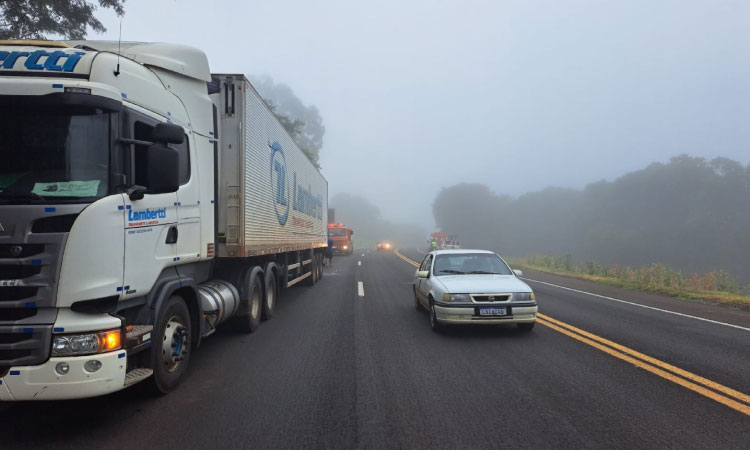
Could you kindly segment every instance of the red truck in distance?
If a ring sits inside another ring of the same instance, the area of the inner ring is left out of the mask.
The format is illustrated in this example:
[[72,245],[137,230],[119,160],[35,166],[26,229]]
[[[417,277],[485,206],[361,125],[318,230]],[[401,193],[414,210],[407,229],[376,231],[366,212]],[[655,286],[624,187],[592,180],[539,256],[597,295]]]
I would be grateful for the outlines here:
[[340,223],[328,223],[328,236],[333,242],[333,247],[332,249],[333,253],[342,254],[352,254],[354,249],[352,240],[353,230]]

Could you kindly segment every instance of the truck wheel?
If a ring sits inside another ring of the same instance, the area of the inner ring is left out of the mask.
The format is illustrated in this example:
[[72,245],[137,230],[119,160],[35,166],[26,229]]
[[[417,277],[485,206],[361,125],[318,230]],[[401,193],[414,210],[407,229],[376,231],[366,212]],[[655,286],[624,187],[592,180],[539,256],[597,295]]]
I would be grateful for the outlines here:
[[304,280],[306,286],[313,286],[317,281],[317,271],[315,270],[315,266],[314,261],[315,263],[314,255],[310,264],[310,276],[309,276]]
[[278,286],[277,280],[271,264],[266,267],[265,276],[265,282],[266,288],[262,311],[262,319],[267,320],[271,318],[274,312],[277,298]]
[[247,302],[246,306],[246,313],[234,318],[233,324],[236,329],[243,332],[250,333],[256,330],[260,324],[262,314],[263,302],[263,272],[258,267],[252,270],[246,285],[240,291],[242,301]]
[[155,323],[152,340],[151,355],[151,366],[153,370],[153,375],[150,380],[152,391],[158,394],[166,394],[175,388],[178,384],[182,375],[186,370],[189,362],[191,351],[191,323],[189,311],[182,297],[173,294],[164,306]]
[[317,256],[317,265],[319,276],[319,280],[323,278],[324,272],[324,259],[322,254],[318,253]]

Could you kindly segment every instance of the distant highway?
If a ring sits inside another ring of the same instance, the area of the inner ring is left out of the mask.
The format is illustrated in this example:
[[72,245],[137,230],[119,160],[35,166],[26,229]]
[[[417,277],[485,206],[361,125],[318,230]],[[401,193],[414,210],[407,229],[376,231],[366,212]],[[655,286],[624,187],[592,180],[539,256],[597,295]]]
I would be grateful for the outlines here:
[[0,404],[1,448],[109,449],[268,448],[372,449],[511,448],[749,448],[750,425],[750,314],[742,312],[537,273],[523,274],[536,292],[541,315],[535,330],[526,334],[511,326],[500,328],[451,328],[439,335],[430,330],[427,313],[414,310],[412,296],[413,263],[423,256],[413,249],[399,252],[361,252],[336,258],[316,289],[294,288],[284,293],[275,317],[250,336],[223,329],[192,355],[191,367],[177,394],[153,399],[141,389],[123,391],[108,397],[60,403]]

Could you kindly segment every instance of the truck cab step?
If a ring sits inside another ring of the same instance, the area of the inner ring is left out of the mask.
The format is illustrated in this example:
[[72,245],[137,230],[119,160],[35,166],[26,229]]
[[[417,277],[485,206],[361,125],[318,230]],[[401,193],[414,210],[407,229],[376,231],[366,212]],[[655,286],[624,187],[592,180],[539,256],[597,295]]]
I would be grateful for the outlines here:
[[137,368],[126,373],[124,384],[124,387],[128,387],[133,385],[139,382],[144,380],[149,377],[153,374],[153,370],[146,368]]

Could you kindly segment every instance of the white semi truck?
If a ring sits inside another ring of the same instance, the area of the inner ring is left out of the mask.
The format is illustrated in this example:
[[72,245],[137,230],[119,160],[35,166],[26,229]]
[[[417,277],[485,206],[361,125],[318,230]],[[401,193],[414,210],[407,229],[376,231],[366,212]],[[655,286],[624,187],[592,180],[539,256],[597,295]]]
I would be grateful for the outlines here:
[[211,74],[205,53],[194,48],[163,43],[0,41],[0,384],[0,401],[71,399],[107,394],[145,380],[159,393],[174,389],[187,367],[193,350],[225,320],[250,333],[272,315],[281,289],[303,282],[313,286],[322,275],[322,253],[327,244],[327,182],[296,145],[243,75]]

